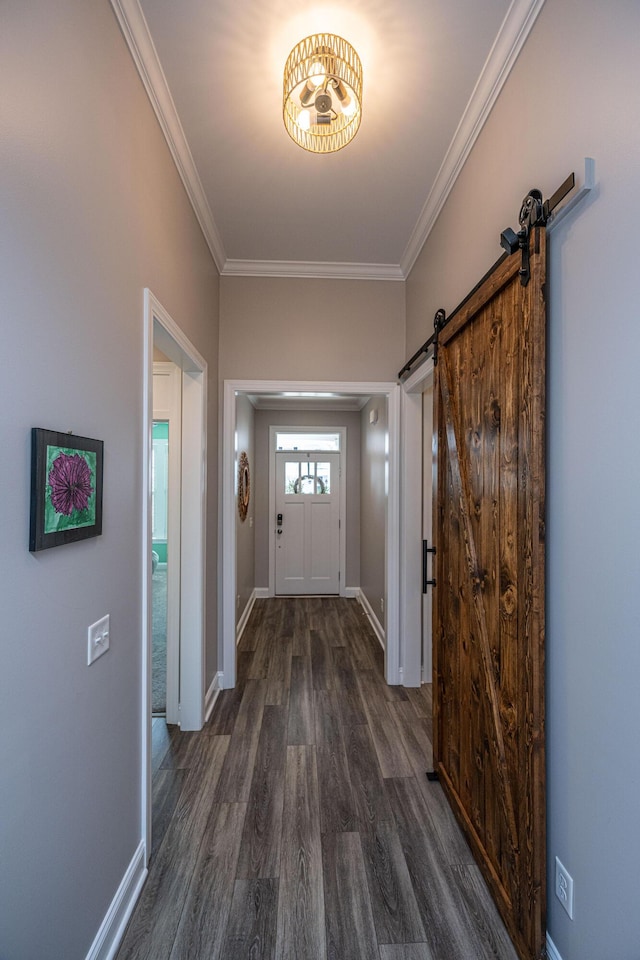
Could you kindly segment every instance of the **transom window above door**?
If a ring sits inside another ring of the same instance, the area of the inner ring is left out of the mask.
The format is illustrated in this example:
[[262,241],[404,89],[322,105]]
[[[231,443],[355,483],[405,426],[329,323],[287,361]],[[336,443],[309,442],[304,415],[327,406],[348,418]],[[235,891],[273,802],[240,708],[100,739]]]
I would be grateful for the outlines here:
[[284,495],[323,495],[331,493],[331,468],[329,463],[325,463],[306,460],[302,461],[287,460],[285,464],[284,477]]
[[334,432],[310,433],[276,432],[276,451],[297,451],[340,452],[340,432]]

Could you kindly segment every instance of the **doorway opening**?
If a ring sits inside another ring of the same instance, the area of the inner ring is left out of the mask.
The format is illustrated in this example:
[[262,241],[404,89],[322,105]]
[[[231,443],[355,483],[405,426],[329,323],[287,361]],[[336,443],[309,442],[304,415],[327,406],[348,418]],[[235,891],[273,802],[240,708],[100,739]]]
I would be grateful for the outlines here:
[[[143,442],[142,577],[142,833],[147,864],[151,850],[153,657],[154,565],[158,571],[163,538],[158,533],[166,532],[167,620],[166,718],[184,730],[200,730],[204,719],[205,532],[206,528],[206,362],[150,291],[146,288],[144,304]],[[166,531],[161,523],[161,483],[154,483],[154,467],[162,461],[161,443],[157,445],[158,463],[154,463],[154,420],[169,425],[157,432],[167,432],[167,504]],[[164,359],[154,363],[154,351]]]
[[154,716],[163,716],[168,724],[180,724],[179,668],[180,664],[181,557],[180,542],[181,538],[182,370],[154,345],[152,451],[151,475],[152,521],[152,712]]
[[155,419],[155,409],[152,433],[152,595],[152,716],[157,717],[166,717],[167,699],[167,610],[168,604],[167,585],[169,484],[169,421]]
[[[384,522],[385,555],[384,590],[386,597],[385,624],[386,628],[385,675],[388,684],[400,683],[399,656],[400,618],[399,601],[400,514],[399,471],[400,449],[400,387],[394,382],[334,382],[229,380],[224,383],[222,489],[220,527],[222,535],[220,565],[222,584],[221,620],[222,656],[220,667],[220,686],[224,689],[234,687],[236,682],[237,572],[236,486],[237,434],[238,411],[245,397],[270,395],[273,399],[298,398],[368,398],[379,395],[386,402],[387,426],[385,437],[383,481],[387,507]],[[275,520],[275,506],[271,518]]]

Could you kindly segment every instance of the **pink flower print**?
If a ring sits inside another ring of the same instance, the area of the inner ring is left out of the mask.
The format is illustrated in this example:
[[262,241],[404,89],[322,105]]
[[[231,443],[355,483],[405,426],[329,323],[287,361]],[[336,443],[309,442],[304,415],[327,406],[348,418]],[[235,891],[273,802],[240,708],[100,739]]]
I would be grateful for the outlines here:
[[51,501],[57,513],[69,516],[75,511],[83,510],[87,508],[90,495],[94,492],[91,483],[91,471],[85,459],[80,454],[70,455],[61,452],[53,463],[48,476],[48,482],[51,488]]

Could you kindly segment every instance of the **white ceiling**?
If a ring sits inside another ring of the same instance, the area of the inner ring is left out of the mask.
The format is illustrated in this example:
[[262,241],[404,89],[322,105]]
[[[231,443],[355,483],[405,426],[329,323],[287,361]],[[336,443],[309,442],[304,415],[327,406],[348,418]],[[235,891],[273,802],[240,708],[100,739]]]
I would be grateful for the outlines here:
[[[271,0],[111,0],[218,265],[223,274],[403,277],[407,274],[544,0],[346,0],[305,4]],[[302,150],[287,135],[282,120],[282,68],[292,46],[308,34],[323,31],[342,34],[359,52],[364,70],[363,120],[355,140],[336,155],[317,156]]]

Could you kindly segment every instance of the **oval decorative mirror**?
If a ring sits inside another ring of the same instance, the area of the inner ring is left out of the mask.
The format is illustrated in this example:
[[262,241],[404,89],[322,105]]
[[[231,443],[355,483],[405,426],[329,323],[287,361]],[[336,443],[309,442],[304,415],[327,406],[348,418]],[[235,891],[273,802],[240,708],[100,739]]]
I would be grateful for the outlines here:
[[244,451],[240,453],[238,468],[238,490],[237,497],[238,511],[241,521],[245,521],[247,514],[250,497],[250,472],[248,455]]

